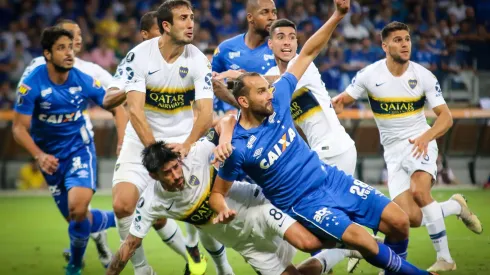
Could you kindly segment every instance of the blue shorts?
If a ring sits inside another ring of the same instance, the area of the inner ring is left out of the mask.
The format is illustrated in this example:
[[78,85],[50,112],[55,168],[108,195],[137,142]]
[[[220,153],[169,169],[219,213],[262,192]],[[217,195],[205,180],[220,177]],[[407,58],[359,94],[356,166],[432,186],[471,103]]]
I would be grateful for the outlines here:
[[97,176],[96,172],[97,166],[95,148],[93,143],[81,147],[78,151],[73,152],[67,159],[59,159],[59,165],[57,170],[53,175],[49,175],[43,172],[43,176],[44,176],[50,191],[59,209],[65,218],[69,216],[68,203],[68,191],[73,187],[83,187],[92,189],[95,193]]
[[335,173],[334,176],[329,175],[329,180],[320,187],[307,194],[293,205],[287,213],[299,222],[319,238],[323,240],[332,240],[341,241],[343,234],[349,225],[356,223],[377,231],[380,222],[382,213],[385,207],[391,202],[388,198],[371,186],[343,173]]

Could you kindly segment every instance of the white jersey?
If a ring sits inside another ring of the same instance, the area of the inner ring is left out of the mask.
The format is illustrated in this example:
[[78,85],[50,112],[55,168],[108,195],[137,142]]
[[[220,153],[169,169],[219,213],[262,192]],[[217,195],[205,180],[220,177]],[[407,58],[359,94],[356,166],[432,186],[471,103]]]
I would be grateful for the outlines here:
[[355,99],[357,99],[367,92],[371,108],[380,132],[381,144],[386,147],[401,141],[405,141],[411,138],[417,137],[430,128],[427,123],[424,111],[424,107],[426,100],[432,109],[445,103],[439,83],[437,79],[429,70],[418,64],[410,61],[406,72],[399,77],[393,76],[386,66],[386,58],[366,67],[358,72],[346,90],[349,95]]
[[[85,61],[79,58],[75,57],[74,67],[100,81],[102,85],[105,89],[108,89],[111,82],[112,78],[111,74],[97,64],[91,62]],[[41,65],[46,64],[45,58],[42,56],[33,59],[29,65],[24,71],[22,75],[18,85],[36,68]],[[93,130],[93,126],[89,116],[87,110],[84,110],[83,113],[86,123],[86,127],[92,136],[94,135]]]
[[[213,91],[211,81],[211,66],[205,55],[196,47],[191,44],[186,45],[181,56],[172,64],[167,63],[162,56],[158,44],[159,36],[141,43],[131,50],[125,58],[124,73],[125,84],[124,91],[129,92],[133,91],[146,93],[145,114],[156,140],[166,140],[170,142],[183,142],[191,132],[193,125],[193,119],[192,102],[201,99],[213,99]],[[140,141],[130,121],[126,129],[125,138]]]
[[126,80],[124,75],[125,69],[124,65],[126,64],[126,60],[127,59],[123,58],[116,68],[116,71],[113,77],[112,78],[110,85],[109,83],[108,89],[115,88],[119,89],[120,90],[124,89]]
[[[321,158],[325,158],[336,156],[345,152],[353,146],[354,142],[341,124],[332,106],[330,97],[321,78],[321,76],[315,64],[311,63],[304,74],[299,81],[293,94],[290,108],[292,116],[295,122],[305,134],[308,142],[311,149],[316,151]],[[267,71],[266,75],[280,75],[279,68],[276,66]],[[288,67],[295,63],[297,56],[289,62]]]

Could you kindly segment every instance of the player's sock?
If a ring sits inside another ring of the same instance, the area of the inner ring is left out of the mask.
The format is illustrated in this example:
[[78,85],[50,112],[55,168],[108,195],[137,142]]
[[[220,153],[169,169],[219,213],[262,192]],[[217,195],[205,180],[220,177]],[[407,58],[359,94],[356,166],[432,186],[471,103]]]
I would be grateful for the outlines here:
[[186,246],[189,247],[196,247],[198,244],[199,236],[198,238],[198,233],[197,229],[193,225],[186,223],[184,223],[186,230],[187,234],[186,241]]
[[[406,260],[407,258],[407,251],[409,239],[399,242],[390,242],[387,237],[386,239],[385,237],[384,244],[387,246],[400,257]],[[388,275],[395,274],[395,273],[388,271],[387,272],[386,270],[385,275]]]
[[[459,215],[461,212],[461,206],[457,201],[453,200],[449,200],[442,202],[439,203],[439,204],[441,208],[443,215],[444,218],[452,215]],[[421,226],[426,226],[427,222],[427,219],[425,215],[423,215]]]
[[426,206],[421,208],[422,212],[425,217],[427,221],[426,227],[433,243],[433,245],[437,253],[437,258],[446,260],[448,262],[452,263],[453,261],[449,251],[443,214],[441,208],[437,202],[433,200],[433,202]]
[[387,246],[381,243],[377,243],[379,250],[377,255],[369,257],[365,257],[365,260],[374,266],[381,268],[387,271],[393,272],[399,274],[423,275],[430,274],[426,271],[418,268],[410,263],[399,256],[392,250]]
[[[117,219],[116,223],[119,233],[121,241],[122,242],[125,240],[129,233],[129,230],[134,217],[134,215],[133,215],[119,219]],[[142,245],[138,248],[137,248],[131,259],[134,269],[142,267],[149,265],[144,254],[143,246]]]
[[83,258],[87,245],[90,233],[90,229],[91,225],[89,220],[90,219],[86,218],[80,222],[70,221],[68,230],[70,239],[70,245],[71,255],[69,265],[72,265],[76,267],[82,267],[82,262]]
[[344,259],[350,255],[350,251],[345,249],[328,249],[321,251],[313,257],[317,259],[318,259],[322,266],[322,274],[326,273],[330,270],[337,264]]
[[233,274],[233,270],[228,262],[225,247],[220,243],[215,240],[205,233],[199,231],[199,236],[202,244],[204,248],[205,248],[212,258],[215,264],[217,274]]
[[182,256],[185,260],[187,262],[186,250],[184,238],[181,230],[175,220],[171,219],[167,219],[166,225],[162,228],[156,231],[160,237],[173,251]]
[[103,211],[95,209],[90,210],[92,217],[91,233],[93,233],[105,230],[112,227],[115,227],[115,219],[114,212],[112,211]]

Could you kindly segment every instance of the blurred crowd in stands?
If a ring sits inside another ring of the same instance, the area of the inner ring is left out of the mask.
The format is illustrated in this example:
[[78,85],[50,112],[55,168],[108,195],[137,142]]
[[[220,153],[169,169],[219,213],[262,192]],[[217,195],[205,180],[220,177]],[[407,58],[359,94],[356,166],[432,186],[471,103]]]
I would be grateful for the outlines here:
[[[449,77],[452,85],[465,87],[470,85],[471,76],[478,70],[490,70],[490,15],[490,0],[353,0],[351,11],[337,30],[328,48],[316,61],[328,90],[333,93],[343,91],[358,70],[383,57],[379,32],[382,27],[393,20],[407,23],[411,27],[413,44],[412,59],[434,72],[441,82]],[[22,73],[33,57],[42,55],[40,36],[42,29],[55,23],[60,17],[78,22],[83,34],[84,48],[79,57],[96,63],[112,73],[119,62],[133,46],[141,41],[138,30],[139,18],[146,12],[155,9],[163,0],[38,0],[0,0],[0,109],[12,109],[16,85]],[[222,41],[244,31],[246,27],[245,0],[193,0],[196,24],[194,44],[202,50],[213,49]],[[279,18],[289,18],[298,24],[300,46],[333,12],[332,0],[275,0]]]

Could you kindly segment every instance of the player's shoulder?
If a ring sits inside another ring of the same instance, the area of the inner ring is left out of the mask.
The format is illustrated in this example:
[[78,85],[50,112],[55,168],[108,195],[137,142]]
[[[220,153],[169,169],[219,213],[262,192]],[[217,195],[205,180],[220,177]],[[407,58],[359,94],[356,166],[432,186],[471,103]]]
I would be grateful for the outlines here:
[[31,60],[30,65],[29,63],[28,68],[30,68],[32,70],[37,67],[41,65],[42,65],[46,64],[46,60],[45,60],[44,56],[40,56]]
[[410,60],[410,64],[415,72],[415,73],[420,75],[423,77],[431,77],[436,78],[434,74],[429,70],[423,66],[415,62],[411,61]]
[[40,83],[44,82],[48,82],[48,80],[45,76],[46,64],[41,64],[36,67],[22,80],[21,84],[35,86]]
[[153,48],[158,42],[159,37],[154,37],[156,38],[149,39],[140,43],[131,49],[128,53],[125,58],[125,62],[127,63],[131,63],[135,59],[139,60],[144,59],[142,60],[149,61],[147,58],[151,53]]
[[239,34],[235,36],[225,40],[218,45],[217,51],[222,51],[237,50],[235,49],[239,46],[242,46],[244,43],[244,35],[246,34]]
[[192,61],[199,60],[208,63],[209,63],[208,59],[207,58],[201,50],[194,45],[193,44],[189,44],[185,46],[184,54],[184,58],[194,60]]
[[92,87],[97,88],[97,89],[102,87],[100,80],[88,74],[77,68],[72,68],[71,73],[73,73],[75,78],[75,81],[78,82],[80,81],[85,87]]
[[386,59],[382,59],[368,65],[362,69],[358,71],[358,75],[369,75],[375,73],[379,74],[380,70],[383,67],[381,66],[385,66]]

